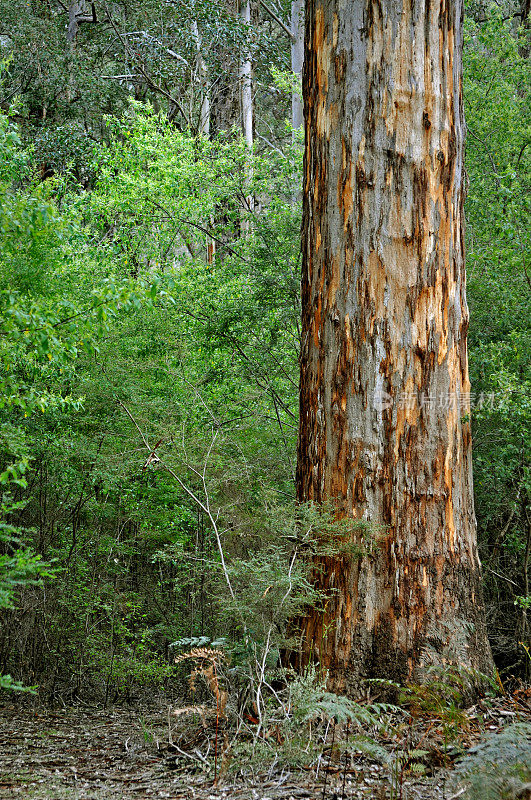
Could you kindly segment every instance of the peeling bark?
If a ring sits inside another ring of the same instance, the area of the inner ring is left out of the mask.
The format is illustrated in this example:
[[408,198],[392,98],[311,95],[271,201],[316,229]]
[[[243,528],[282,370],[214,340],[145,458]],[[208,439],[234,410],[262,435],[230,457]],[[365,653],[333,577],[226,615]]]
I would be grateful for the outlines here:
[[461,92],[462,0],[371,0],[343,5],[337,1],[308,0],[306,8],[305,60],[303,84],[306,134],[304,183],[301,388],[297,483],[299,501],[336,501],[339,515],[370,521],[374,546],[361,557],[327,557],[316,562],[315,581],[331,594],[324,611],[314,610],[301,622],[301,663],[316,658],[328,668],[333,689],[355,693],[364,677],[379,676],[400,680],[422,677],[422,666],[451,659],[488,673],[493,669],[481,604],[472,481],[469,385],[466,342],[468,311],[465,295],[464,246],[463,110]]

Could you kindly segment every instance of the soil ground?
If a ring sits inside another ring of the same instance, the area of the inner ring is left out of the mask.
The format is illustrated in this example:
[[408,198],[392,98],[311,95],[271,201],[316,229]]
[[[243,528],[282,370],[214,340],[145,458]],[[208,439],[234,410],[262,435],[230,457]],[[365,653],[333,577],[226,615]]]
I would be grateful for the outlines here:
[[[266,772],[242,775],[229,771],[215,786],[211,769],[202,762],[201,750],[191,747],[188,753],[181,752],[169,742],[168,706],[102,709],[78,706],[56,710],[23,707],[20,703],[7,703],[0,707],[0,800],[106,800],[166,798],[173,800],[290,800],[344,800],[348,798],[382,800],[390,796],[389,770],[363,756],[351,758],[346,764],[330,764],[326,758],[309,770],[295,770],[273,764]],[[440,770],[430,777],[414,779],[410,775],[404,782],[402,800],[449,800],[452,794],[447,785],[449,770]],[[486,712],[490,719],[481,711],[483,727],[496,729],[514,718],[514,703],[502,700]],[[527,717],[524,706],[517,714]]]

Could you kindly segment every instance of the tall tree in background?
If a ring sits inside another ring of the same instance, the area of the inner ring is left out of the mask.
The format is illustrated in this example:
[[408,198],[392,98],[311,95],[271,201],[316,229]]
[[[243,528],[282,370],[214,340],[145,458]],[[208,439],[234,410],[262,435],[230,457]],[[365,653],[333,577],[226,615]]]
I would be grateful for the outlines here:
[[[300,76],[302,73],[304,54],[304,0],[292,0],[291,7],[291,69],[294,74]],[[292,92],[292,126],[294,129],[301,128],[303,124],[303,106],[302,99],[298,92]]]
[[[246,166],[246,189],[248,189],[253,177],[253,169],[252,164],[254,132],[253,127],[253,95],[252,72],[252,57],[250,49],[246,48],[242,55],[242,61],[240,69],[241,91],[241,112],[242,132],[248,153],[248,160]],[[250,33],[251,27],[251,5],[250,0],[244,0],[240,12],[242,21]],[[251,194],[246,194],[246,212],[252,211],[254,207],[254,199]],[[242,220],[242,231],[249,232],[249,221],[245,216]]]
[[352,542],[351,554],[318,557],[314,579],[329,595],[323,609],[313,609],[302,623],[302,662],[316,658],[328,668],[333,688],[355,691],[361,679],[370,675],[401,680],[422,675],[422,667],[454,659],[465,666],[489,672],[492,665],[481,606],[472,481],[469,386],[466,339],[468,314],[465,292],[463,225],[464,176],[463,161],[464,124],[461,92],[462,0],[349,3],[308,0],[303,85],[306,128],[303,235],[301,401],[298,461],[298,500],[335,503],[339,516],[367,520],[373,525],[370,537]]

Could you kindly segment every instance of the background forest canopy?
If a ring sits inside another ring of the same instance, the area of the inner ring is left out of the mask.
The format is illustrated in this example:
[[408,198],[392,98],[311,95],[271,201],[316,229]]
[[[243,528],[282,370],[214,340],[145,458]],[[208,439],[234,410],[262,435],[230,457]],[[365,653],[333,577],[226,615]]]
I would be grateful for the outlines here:
[[[218,0],[70,3],[5,0],[0,28],[1,81],[0,86],[0,484],[0,687],[39,686],[43,697],[74,699],[84,694],[112,699],[127,698],[141,686],[165,687],[174,673],[175,643],[222,641],[243,676],[277,664],[279,650],[286,642],[286,621],[315,598],[303,565],[291,558],[295,543],[334,522],[311,508],[295,508],[294,487],[298,386],[302,133],[289,123],[299,90],[290,55],[291,6],[285,2],[252,3],[242,9]],[[529,183],[531,120],[529,89],[529,6],[503,1],[467,3],[464,49],[464,96],[467,125],[467,256],[475,500],[489,634],[501,677],[528,674],[531,540],[530,477]],[[252,88],[252,126],[248,123],[245,86]]]

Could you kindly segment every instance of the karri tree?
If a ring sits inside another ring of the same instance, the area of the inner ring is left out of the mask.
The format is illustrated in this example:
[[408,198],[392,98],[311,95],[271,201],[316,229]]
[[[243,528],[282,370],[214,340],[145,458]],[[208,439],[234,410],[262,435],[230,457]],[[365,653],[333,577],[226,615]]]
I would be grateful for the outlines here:
[[301,396],[297,479],[299,501],[334,502],[339,516],[369,521],[372,532],[349,551],[315,559],[315,582],[328,593],[326,602],[301,621],[301,661],[317,659],[328,668],[332,687],[353,692],[365,676],[379,676],[401,680],[421,676],[423,666],[454,660],[467,667],[489,672],[492,665],[483,616],[473,500],[467,342],[468,310],[465,295],[463,208],[466,180],[463,166],[464,124],[461,88],[463,0],[368,0],[364,2],[307,0],[303,85],[306,128],[303,233]]

